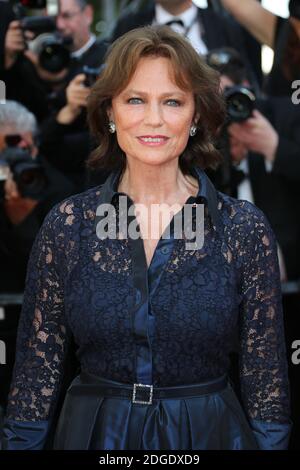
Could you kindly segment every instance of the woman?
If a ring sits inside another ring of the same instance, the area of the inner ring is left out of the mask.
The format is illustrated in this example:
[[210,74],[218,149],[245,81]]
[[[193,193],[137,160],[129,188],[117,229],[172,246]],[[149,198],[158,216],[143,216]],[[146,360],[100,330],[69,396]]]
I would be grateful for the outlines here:
[[[202,169],[219,162],[219,156],[213,145],[213,139],[223,121],[224,109],[220,95],[218,75],[206,65],[186,40],[168,28],[150,26],[129,32],[115,42],[108,54],[104,71],[93,88],[88,105],[89,122],[100,143],[91,160],[91,165],[113,170],[105,184],[70,198],[51,211],[35,243],[30,262],[23,311],[19,329],[18,350],[6,419],[4,448],[41,448],[53,417],[64,368],[63,363],[71,334],[78,346],[77,354],[82,370],[69,389],[60,416],[54,444],[57,449],[244,449],[286,448],[289,429],[289,403],[278,268],[274,236],[262,212],[250,203],[236,200],[216,191]],[[239,334],[240,372],[243,410],[228,381],[229,355]],[[189,228],[204,232],[204,244],[190,246]],[[164,221],[150,215],[154,205],[166,208]],[[176,231],[175,218],[184,222],[184,231]],[[116,221],[116,236],[111,236],[111,224]],[[149,231],[149,224],[158,234],[157,240]],[[183,210],[184,203],[192,212],[191,216]],[[199,209],[204,208],[204,219],[199,218]],[[127,219],[123,201],[129,206]],[[170,228],[170,237],[164,236]]]

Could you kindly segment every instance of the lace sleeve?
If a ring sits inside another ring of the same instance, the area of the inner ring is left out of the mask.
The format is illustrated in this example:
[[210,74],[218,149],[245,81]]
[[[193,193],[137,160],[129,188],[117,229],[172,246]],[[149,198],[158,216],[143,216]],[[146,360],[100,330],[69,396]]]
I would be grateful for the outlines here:
[[39,421],[49,419],[58,394],[66,348],[67,331],[64,314],[64,287],[61,273],[64,265],[64,254],[62,249],[63,235],[60,228],[62,219],[61,206],[56,206],[47,216],[33,246],[28,265],[24,300],[18,329],[16,357],[11,388],[8,402],[7,419],[23,421]]
[[263,213],[254,206],[249,204],[247,231],[248,235],[244,238],[239,255],[242,261],[241,286],[242,300],[240,306],[240,371],[241,389],[244,406],[250,420],[256,420],[261,422],[282,424],[289,423],[289,392],[283,320],[281,291],[276,242],[273,232]]

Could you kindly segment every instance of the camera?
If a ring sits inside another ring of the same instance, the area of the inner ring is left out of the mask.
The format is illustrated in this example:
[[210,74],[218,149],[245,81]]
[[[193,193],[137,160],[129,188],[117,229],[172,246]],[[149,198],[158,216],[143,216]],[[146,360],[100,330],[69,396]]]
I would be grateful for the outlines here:
[[227,116],[229,123],[236,122],[242,122],[246,120],[251,117],[253,110],[255,105],[256,97],[252,89],[240,85],[236,86],[225,88],[224,93],[224,97],[226,101],[227,112]]
[[101,73],[105,66],[105,64],[103,64],[99,67],[94,68],[86,65],[83,66],[82,71],[86,76],[84,84],[87,87],[92,87]]
[[22,0],[14,7],[16,17],[20,22],[23,32],[30,31],[34,33],[36,37],[27,43],[27,47],[35,53],[38,57],[38,61],[41,67],[45,70],[52,73],[57,73],[61,71],[69,65],[71,57],[70,52],[70,47],[73,39],[64,37],[56,30],[56,21],[54,16],[26,16],[26,8],[44,8],[47,2],[40,0]]
[[[48,181],[42,166],[37,159],[33,159],[28,150],[23,149],[16,147],[6,148],[6,149],[0,153],[0,164],[2,177],[0,179],[0,183],[4,186],[5,181],[7,178],[10,171],[20,193],[22,197],[26,197],[38,200],[42,198],[47,186]],[[3,198],[4,191],[3,186],[1,189],[1,195]]]
[[69,38],[61,36],[57,31],[53,33],[45,33],[41,34],[34,39],[30,42],[29,49],[33,51],[38,57],[39,63],[43,69],[53,73],[57,73],[68,67],[71,59],[69,48],[73,41]]
[[23,31],[29,30],[37,35],[46,32],[51,32],[56,30],[56,25],[55,20],[53,17],[41,16],[35,16],[31,17],[24,17],[20,19],[20,23]]

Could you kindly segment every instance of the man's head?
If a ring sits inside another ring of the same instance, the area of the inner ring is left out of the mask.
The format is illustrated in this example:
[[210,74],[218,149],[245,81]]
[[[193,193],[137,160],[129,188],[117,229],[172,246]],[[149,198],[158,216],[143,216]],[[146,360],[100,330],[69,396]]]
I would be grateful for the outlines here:
[[90,37],[90,29],[93,19],[93,9],[87,0],[59,0],[59,10],[56,23],[58,30],[65,36],[70,36],[73,40],[73,44],[72,49],[75,51],[84,46]]
[[6,101],[6,104],[0,104],[0,152],[10,146],[26,149],[30,152],[33,157],[37,155],[37,149],[34,143],[34,138],[37,128],[36,120],[33,114],[27,110],[24,106],[14,101]]
[[[36,157],[38,153],[34,140],[37,128],[36,120],[33,114],[27,110],[24,106],[17,102],[13,101],[6,101],[6,104],[0,104],[0,153],[11,147],[27,150],[32,157]],[[11,200],[15,201],[20,199],[22,193],[7,164],[7,172],[4,187],[6,201]],[[9,217],[13,223],[18,223],[24,218],[24,214],[29,212],[23,209],[19,214],[17,207],[12,207],[12,212]],[[18,153],[13,150],[13,155],[16,155],[18,159]]]

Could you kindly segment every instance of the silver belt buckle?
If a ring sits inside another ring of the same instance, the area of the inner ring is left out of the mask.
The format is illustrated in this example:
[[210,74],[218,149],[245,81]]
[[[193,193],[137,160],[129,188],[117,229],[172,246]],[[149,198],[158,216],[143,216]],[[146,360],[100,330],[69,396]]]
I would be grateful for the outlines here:
[[[153,385],[149,385],[134,383],[133,387],[133,391],[132,402],[138,404],[148,404],[148,405],[152,404],[153,390]],[[138,387],[139,388],[147,388],[149,391],[149,397],[148,401],[137,400],[136,397]]]

